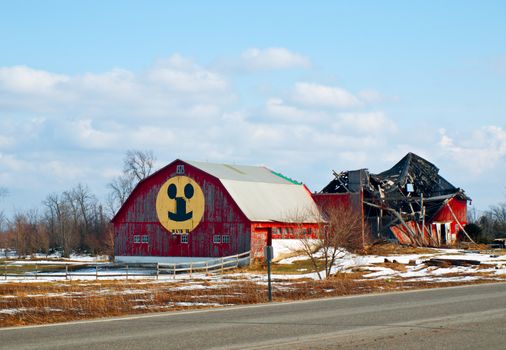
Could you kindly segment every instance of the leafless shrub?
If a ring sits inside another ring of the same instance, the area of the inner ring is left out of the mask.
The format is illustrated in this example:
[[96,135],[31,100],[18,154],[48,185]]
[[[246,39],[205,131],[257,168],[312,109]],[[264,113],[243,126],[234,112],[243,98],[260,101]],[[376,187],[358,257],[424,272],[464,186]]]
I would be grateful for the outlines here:
[[[300,243],[300,251],[310,259],[314,270],[320,279],[327,278],[331,275],[331,270],[339,256],[348,251],[355,252],[359,250],[363,250],[365,242],[364,224],[361,215],[348,207],[331,205],[320,208],[320,212],[316,213],[311,213],[311,217],[318,217],[318,228],[309,234],[298,229],[297,236]],[[298,222],[304,222],[303,218],[299,218]]]

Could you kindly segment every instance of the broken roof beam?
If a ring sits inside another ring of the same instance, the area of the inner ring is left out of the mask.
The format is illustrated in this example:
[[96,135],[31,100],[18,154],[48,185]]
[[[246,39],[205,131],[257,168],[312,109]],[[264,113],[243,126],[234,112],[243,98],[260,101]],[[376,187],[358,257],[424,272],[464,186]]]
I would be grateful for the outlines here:
[[338,174],[336,171],[332,170],[334,175],[336,179],[347,192],[350,192],[348,188],[345,183],[341,180],[341,176],[345,174],[342,172]]
[[420,241],[417,236],[418,236],[416,232],[411,229],[407,224],[399,213],[394,209],[387,207],[376,205],[376,204],[364,201],[364,204],[381,209],[385,210],[393,214],[400,222],[405,229],[409,239],[410,239],[412,245],[415,246],[423,246],[423,242]]

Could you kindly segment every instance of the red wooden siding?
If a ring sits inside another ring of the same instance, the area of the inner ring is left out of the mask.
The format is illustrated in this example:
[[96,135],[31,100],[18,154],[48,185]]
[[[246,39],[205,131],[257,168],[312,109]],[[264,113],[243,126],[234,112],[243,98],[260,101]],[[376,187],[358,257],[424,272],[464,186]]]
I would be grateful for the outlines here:
[[341,207],[351,207],[355,212],[362,213],[362,202],[361,193],[317,193],[312,194],[312,198],[316,203],[319,208],[334,207],[334,206]]
[[[464,225],[467,223],[467,200],[461,200],[453,198],[448,201],[448,204],[451,208],[453,212],[461,224]],[[435,215],[431,222],[454,222],[455,220],[453,216],[447,206],[443,206]]]
[[[186,257],[217,257],[231,255],[250,250],[250,236],[251,228],[250,223],[224,188],[218,179],[188,164],[178,160],[170,164],[140,183],[113,220],[115,231],[115,255],[120,256],[157,256]],[[185,175],[197,182],[204,192],[205,203],[204,216],[199,224],[188,236],[188,243],[181,243],[181,237],[170,233],[159,224],[156,212],[156,198],[160,188],[166,180],[176,175],[177,164],[185,167]],[[229,243],[213,243],[213,235],[226,235],[230,237]],[[146,235],[150,238],[148,243],[134,243],[134,235]]]

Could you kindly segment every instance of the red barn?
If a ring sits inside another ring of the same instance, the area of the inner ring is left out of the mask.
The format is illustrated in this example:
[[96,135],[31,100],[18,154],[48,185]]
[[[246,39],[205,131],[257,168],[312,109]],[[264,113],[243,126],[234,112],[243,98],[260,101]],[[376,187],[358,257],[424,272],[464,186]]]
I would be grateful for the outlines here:
[[309,191],[305,186],[267,168],[254,166],[244,166],[176,160],[140,182],[112,220],[115,236],[115,255],[117,261],[130,262],[185,262],[233,255],[252,250],[252,257],[262,257],[268,231],[272,230],[274,238],[293,238],[295,230],[303,229],[307,234],[311,234],[311,230],[317,228],[317,209]]

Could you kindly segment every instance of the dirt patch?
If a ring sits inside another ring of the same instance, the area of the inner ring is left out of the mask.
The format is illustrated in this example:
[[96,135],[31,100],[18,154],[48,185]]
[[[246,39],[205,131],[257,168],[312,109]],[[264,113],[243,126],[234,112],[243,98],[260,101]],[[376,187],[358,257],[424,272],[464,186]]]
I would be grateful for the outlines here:
[[[271,269],[272,273],[277,274],[303,274],[313,272],[315,271],[312,261],[302,256],[300,260],[295,260],[289,264],[271,263]],[[256,264],[253,264],[246,268],[247,272],[262,273],[266,273],[267,267],[265,263],[261,262],[257,262]],[[320,270],[324,269],[324,262],[321,260],[317,260],[318,266]]]

